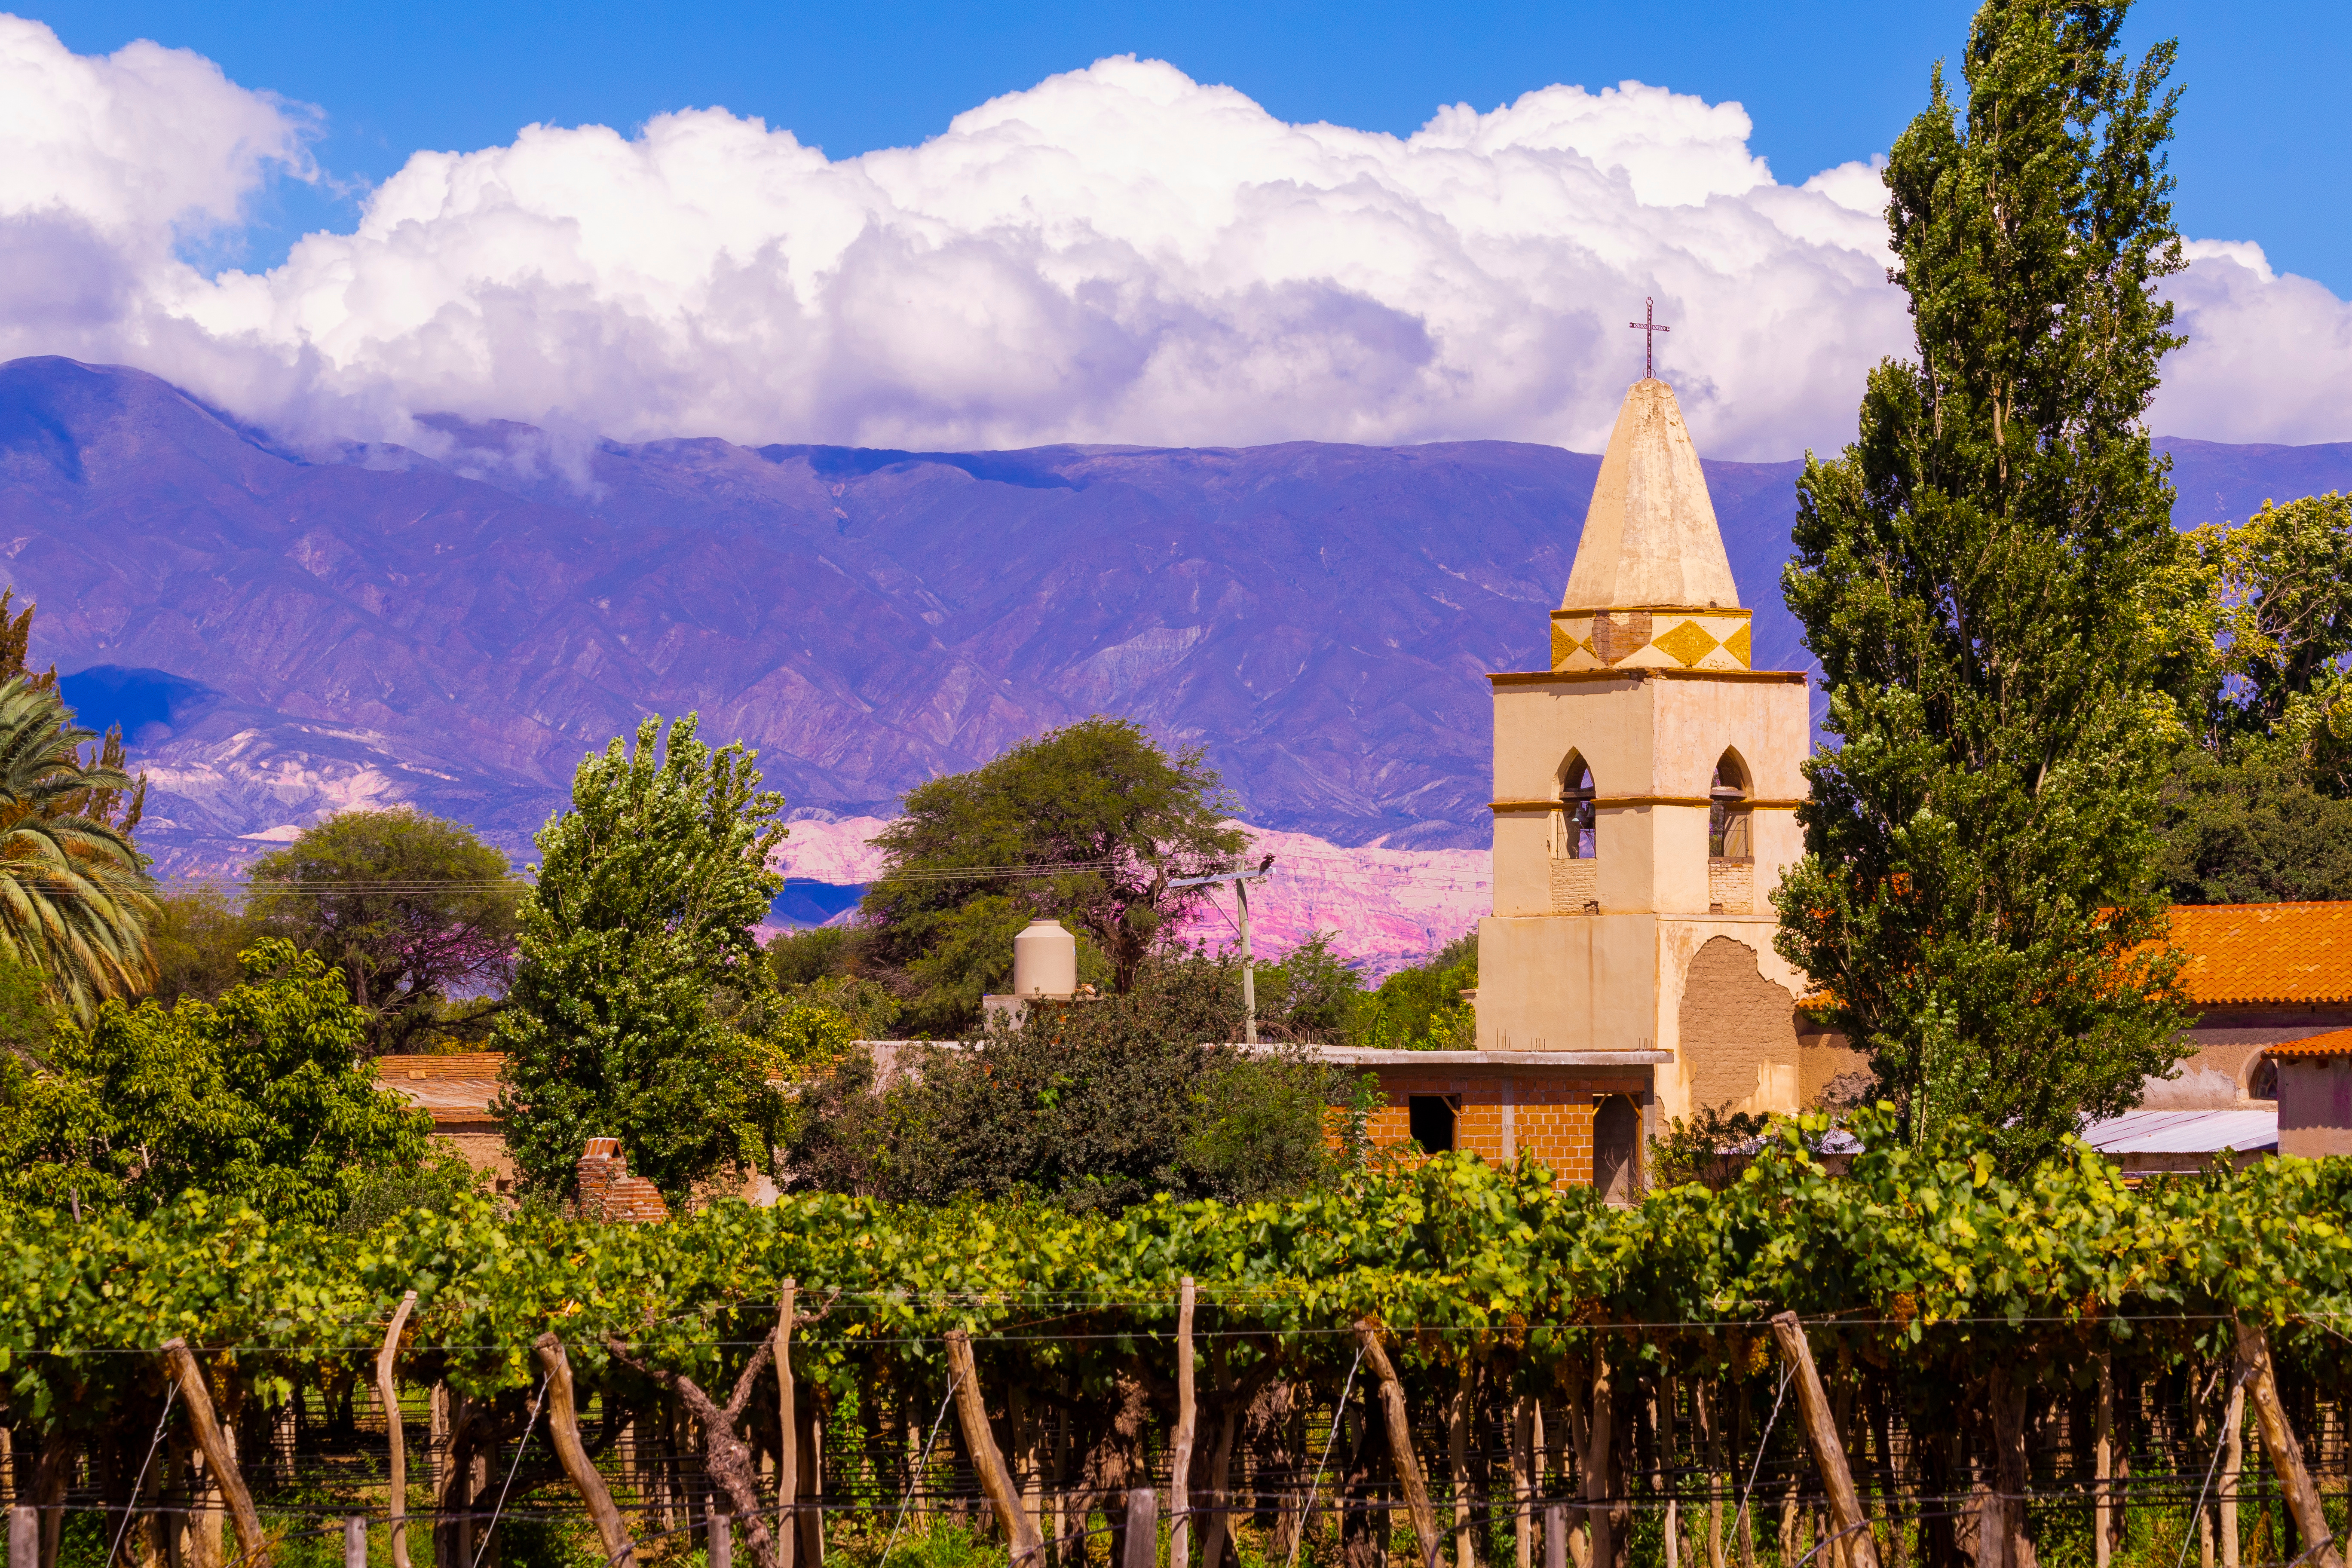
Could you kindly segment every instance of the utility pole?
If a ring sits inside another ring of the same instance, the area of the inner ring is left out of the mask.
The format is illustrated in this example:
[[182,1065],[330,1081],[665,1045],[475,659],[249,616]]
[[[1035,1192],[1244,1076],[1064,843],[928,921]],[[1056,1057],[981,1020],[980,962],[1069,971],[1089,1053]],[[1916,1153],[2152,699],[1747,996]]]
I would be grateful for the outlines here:
[[1231,882],[1236,896],[1243,1003],[1244,1011],[1244,1043],[1253,1046],[1258,1044],[1251,941],[1246,883],[1267,878],[1275,857],[1268,853],[1255,869],[1172,880],[1166,885],[1171,889]]

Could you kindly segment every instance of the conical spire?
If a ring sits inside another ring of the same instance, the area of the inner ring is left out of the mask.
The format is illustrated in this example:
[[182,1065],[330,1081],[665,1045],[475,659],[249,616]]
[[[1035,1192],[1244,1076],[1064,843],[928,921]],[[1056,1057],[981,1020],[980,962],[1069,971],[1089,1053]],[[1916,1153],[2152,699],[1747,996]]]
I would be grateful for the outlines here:
[[1629,388],[1602,460],[1561,607],[1553,616],[1552,663],[1558,670],[1651,666],[1744,670],[1749,664],[1748,613],[1742,609],[1699,459],[1669,385],[1647,377]]
[[1630,387],[1606,449],[1563,600],[1562,609],[1737,608],[1740,604],[1699,460],[1669,384],[1646,378]]

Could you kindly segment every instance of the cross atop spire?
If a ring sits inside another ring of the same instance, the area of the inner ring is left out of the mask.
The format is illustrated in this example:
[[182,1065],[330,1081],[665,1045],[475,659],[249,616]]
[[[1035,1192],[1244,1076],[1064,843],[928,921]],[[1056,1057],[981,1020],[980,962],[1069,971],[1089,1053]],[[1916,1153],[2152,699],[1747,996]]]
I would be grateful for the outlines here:
[[1630,329],[1645,331],[1645,379],[1653,379],[1654,375],[1654,334],[1671,331],[1669,327],[1654,322],[1654,298],[1645,298],[1645,321],[1638,322],[1629,322]]

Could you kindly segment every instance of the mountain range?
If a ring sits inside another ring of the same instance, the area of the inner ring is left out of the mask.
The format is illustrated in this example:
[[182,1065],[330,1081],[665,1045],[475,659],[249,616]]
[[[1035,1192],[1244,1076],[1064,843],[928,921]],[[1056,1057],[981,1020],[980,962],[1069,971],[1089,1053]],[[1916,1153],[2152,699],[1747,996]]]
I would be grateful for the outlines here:
[[[144,372],[45,357],[0,364],[0,580],[38,605],[34,655],[56,663],[86,722],[122,722],[152,790],[143,843],[171,874],[219,873],[339,808],[401,801],[469,822],[513,853],[562,799],[577,761],[649,714],[698,711],[706,738],[748,740],[793,808],[823,820],[888,815],[907,787],[1096,711],[1134,717],[1170,744],[1201,747],[1225,779],[1233,815],[1265,829],[1385,849],[1479,849],[1487,845],[1488,671],[1539,668],[1599,461],[1595,456],[1505,441],[1381,447],[1302,443],[1242,448],[1045,447],[1009,452],[923,453],[680,438],[628,445],[513,425],[429,420],[417,442],[299,452]],[[1801,463],[1705,465],[1762,668],[1809,661],[1778,593]],[[2243,516],[2262,500],[2352,486],[2352,444],[2287,448],[2170,440],[2181,524]]]

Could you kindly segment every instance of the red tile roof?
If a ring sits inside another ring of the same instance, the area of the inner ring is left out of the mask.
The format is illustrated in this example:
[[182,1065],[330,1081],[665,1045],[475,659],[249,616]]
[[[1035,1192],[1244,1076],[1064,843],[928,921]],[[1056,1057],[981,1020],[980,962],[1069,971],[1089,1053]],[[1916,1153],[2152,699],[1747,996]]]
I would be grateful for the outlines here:
[[2300,1040],[2268,1047],[2268,1056],[2274,1058],[2352,1057],[2352,1029],[2341,1029]]
[[2180,982],[2189,999],[2200,1006],[2352,1003],[2352,902],[2309,902],[2258,905],[2174,906],[2171,941],[2189,953]]

